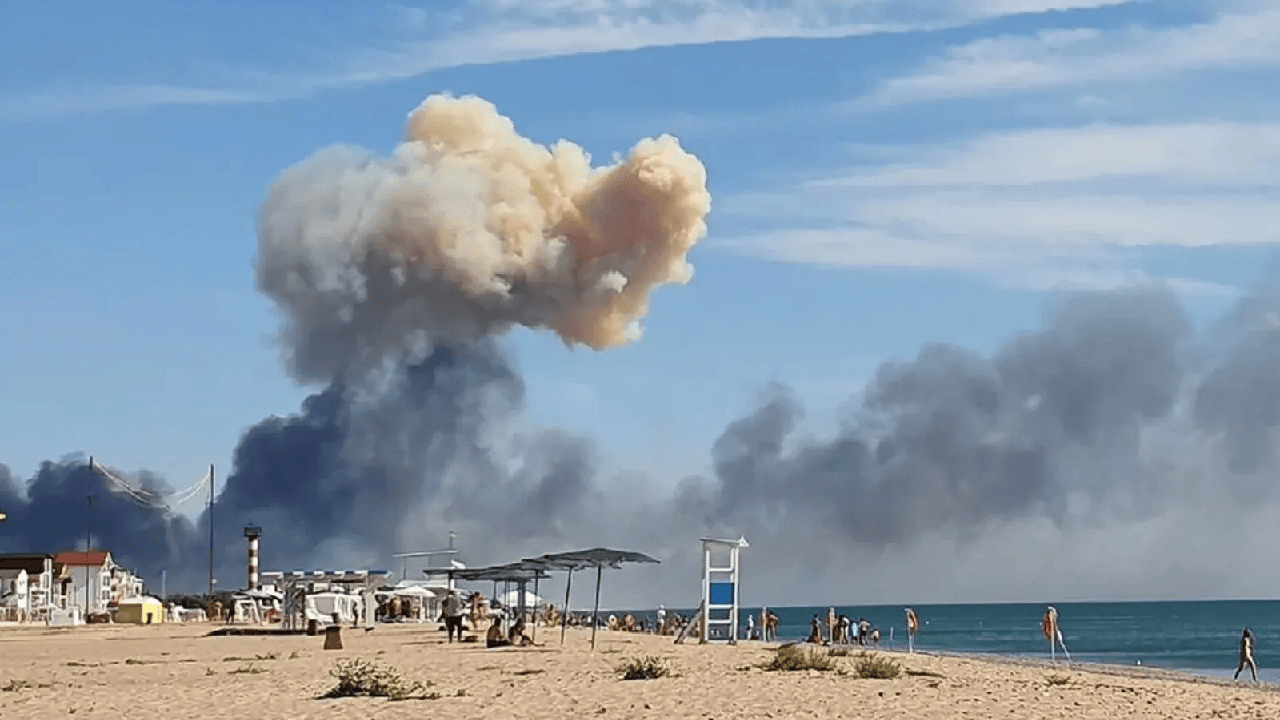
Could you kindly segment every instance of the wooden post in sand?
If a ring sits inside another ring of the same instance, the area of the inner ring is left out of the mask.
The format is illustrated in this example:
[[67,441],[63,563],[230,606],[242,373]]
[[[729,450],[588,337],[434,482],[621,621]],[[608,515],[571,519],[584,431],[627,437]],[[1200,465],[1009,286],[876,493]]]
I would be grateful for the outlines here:
[[540,597],[539,592],[539,577],[535,574],[534,583],[534,603],[533,612],[532,633],[531,640],[536,642],[536,631],[539,619],[538,612],[538,606]]
[[595,650],[595,640],[598,623],[599,598],[602,576],[603,565],[597,565],[597,585],[595,595],[595,600],[593,612],[591,648]]
[[571,567],[567,573],[565,598],[564,613],[562,623],[561,644],[563,645],[565,639],[565,635],[569,618],[569,605],[571,582],[573,569]]

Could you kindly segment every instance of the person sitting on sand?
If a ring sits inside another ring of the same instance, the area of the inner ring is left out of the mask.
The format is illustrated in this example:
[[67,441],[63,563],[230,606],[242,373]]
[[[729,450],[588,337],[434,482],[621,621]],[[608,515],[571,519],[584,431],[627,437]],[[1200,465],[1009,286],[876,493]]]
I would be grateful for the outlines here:
[[534,644],[529,636],[525,634],[526,625],[523,617],[517,619],[508,632],[508,641],[513,645],[523,647]]
[[486,648],[506,647],[512,644],[504,635],[498,618],[494,618],[491,625],[486,635]]
[[1239,658],[1239,663],[1233,679],[1237,679],[1240,673],[1246,665],[1250,668],[1253,681],[1258,683],[1257,666],[1253,656],[1255,645],[1255,639],[1250,629],[1246,627],[1243,632],[1240,643]]

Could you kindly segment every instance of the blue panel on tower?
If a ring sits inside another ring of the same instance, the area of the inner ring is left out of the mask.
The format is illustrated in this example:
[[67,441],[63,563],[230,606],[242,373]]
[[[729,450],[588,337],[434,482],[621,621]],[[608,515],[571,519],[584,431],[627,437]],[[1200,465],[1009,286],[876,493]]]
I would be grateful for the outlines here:
[[712,605],[727,605],[734,603],[734,585],[731,583],[711,583],[709,602]]

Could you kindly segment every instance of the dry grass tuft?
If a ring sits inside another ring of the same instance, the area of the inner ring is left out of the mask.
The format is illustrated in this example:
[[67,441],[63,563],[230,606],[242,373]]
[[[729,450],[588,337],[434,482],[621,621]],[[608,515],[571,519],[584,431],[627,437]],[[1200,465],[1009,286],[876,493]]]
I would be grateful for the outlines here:
[[859,657],[854,666],[854,671],[859,678],[868,679],[895,679],[902,674],[902,667],[892,660],[863,652]]
[[647,680],[670,676],[670,669],[662,658],[655,656],[641,656],[643,657],[629,659],[617,666],[616,671],[622,674],[622,680]]
[[[392,700],[405,700],[417,698],[435,699],[422,694],[427,687],[417,681],[409,682],[402,678],[396,670],[359,659],[339,660],[331,674],[337,679],[337,684],[323,695],[322,699],[365,696],[370,697],[385,697]],[[438,698],[438,694],[432,693]]]
[[827,653],[815,648],[807,648],[796,645],[789,645],[777,648],[772,659],[760,666],[763,670],[784,672],[809,670],[828,671],[835,669],[835,661]]

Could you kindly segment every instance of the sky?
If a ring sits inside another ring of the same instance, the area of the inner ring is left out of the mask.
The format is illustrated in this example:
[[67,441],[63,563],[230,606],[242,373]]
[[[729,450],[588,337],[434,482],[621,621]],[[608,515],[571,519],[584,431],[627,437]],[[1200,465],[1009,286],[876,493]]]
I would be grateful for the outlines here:
[[826,435],[883,361],[912,358],[926,342],[948,342],[986,353],[1034,326],[1057,293],[1166,283],[1198,323],[1217,318],[1265,275],[1279,218],[1280,105],[1271,86],[1280,58],[1280,2],[1257,0],[757,0],[469,0],[420,6],[336,3],[17,2],[0,5],[0,66],[19,69],[0,78],[0,345],[0,461],[25,478],[44,460],[82,452],[116,468],[156,471],[180,489],[213,465],[224,474],[241,433],[266,416],[290,414],[311,391],[284,372],[279,310],[255,288],[256,213],[279,173],[324,146],[343,142],[387,153],[400,141],[405,115],[432,93],[483,96],[538,143],[569,138],[604,163],[643,137],[671,133],[706,165],[713,204],[706,238],[692,251],[693,281],[657,290],[640,342],[602,352],[565,346],[556,336],[520,329],[505,337],[529,389],[524,421],[590,436],[609,472],[641,472],[665,489],[713,467],[710,448],[731,421],[752,410],[774,380],[788,384],[806,406],[805,432]]

